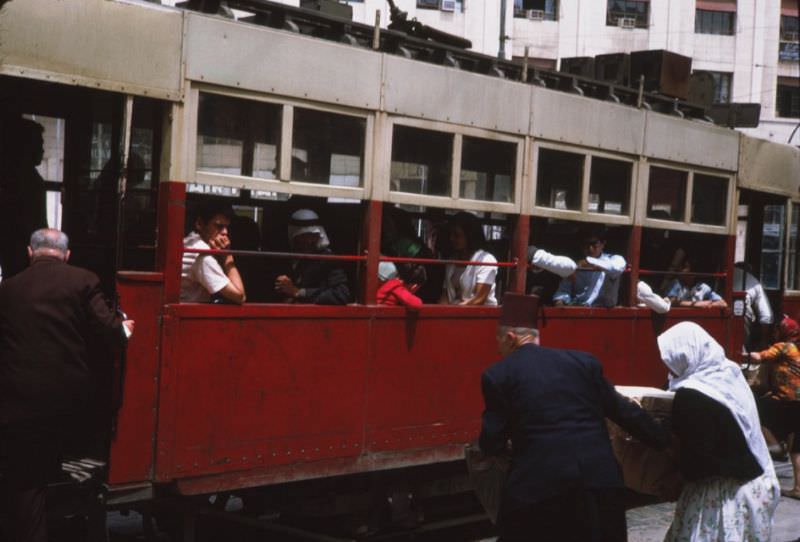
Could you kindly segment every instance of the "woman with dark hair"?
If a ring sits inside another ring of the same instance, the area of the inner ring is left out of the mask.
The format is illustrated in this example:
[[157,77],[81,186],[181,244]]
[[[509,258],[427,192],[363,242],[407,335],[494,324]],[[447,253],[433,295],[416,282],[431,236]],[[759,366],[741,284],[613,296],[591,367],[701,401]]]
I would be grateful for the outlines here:
[[449,222],[449,238],[451,246],[450,258],[454,259],[480,262],[486,265],[465,265],[447,264],[442,298],[439,303],[465,305],[498,305],[495,293],[495,282],[497,273],[496,258],[484,249],[485,239],[482,226],[476,216],[466,212],[458,212]]

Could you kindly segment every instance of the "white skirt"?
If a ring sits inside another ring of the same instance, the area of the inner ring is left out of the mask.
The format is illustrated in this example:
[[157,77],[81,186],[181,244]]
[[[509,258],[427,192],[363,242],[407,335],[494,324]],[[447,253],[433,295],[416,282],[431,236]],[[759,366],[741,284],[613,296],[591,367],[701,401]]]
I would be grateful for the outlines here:
[[774,512],[780,500],[780,487],[773,469],[769,471],[743,485],[732,479],[716,477],[686,484],[677,503],[673,522],[665,538],[665,542],[770,542]]

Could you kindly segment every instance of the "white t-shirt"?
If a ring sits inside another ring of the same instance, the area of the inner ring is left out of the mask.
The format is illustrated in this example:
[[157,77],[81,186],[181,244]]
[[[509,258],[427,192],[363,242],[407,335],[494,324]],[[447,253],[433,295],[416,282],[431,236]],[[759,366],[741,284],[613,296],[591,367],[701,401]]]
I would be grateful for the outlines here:
[[[457,266],[449,263],[446,267],[446,272],[444,285],[450,304],[457,304],[473,297],[476,284],[491,284],[491,290],[483,305],[497,305],[495,281],[497,273],[497,266],[484,265]],[[478,261],[484,263],[497,263],[496,258],[491,254],[483,250],[478,250],[471,256],[470,261]],[[455,277],[461,271],[460,277]]]
[[[216,258],[212,255],[205,255],[194,253],[184,253],[182,260],[181,287],[180,301],[185,302],[209,302],[212,295],[220,291],[230,282]],[[209,249],[210,247],[200,236],[197,232],[192,232],[183,240],[184,248],[193,249]]]

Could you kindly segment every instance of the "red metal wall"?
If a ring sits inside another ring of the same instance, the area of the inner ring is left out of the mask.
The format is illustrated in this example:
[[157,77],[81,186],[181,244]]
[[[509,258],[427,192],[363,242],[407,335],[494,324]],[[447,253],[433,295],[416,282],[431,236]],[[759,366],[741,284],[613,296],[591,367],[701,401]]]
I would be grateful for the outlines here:
[[109,480],[111,484],[146,482],[153,478],[154,439],[156,428],[157,387],[159,356],[160,328],[159,319],[162,306],[162,275],[158,273],[121,273],[118,278],[118,291],[122,308],[135,322],[135,332],[128,343],[123,403],[117,419],[117,433],[112,441]]
[[[418,317],[408,316],[403,308],[288,306],[224,306],[168,305],[164,319],[156,468],[156,481],[178,481],[179,490],[192,493],[460,458],[462,445],[478,436],[482,403],[479,384],[480,371],[497,359],[494,338],[497,308],[426,307]],[[659,361],[655,344],[655,335],[679,320],[696,320],[728,347],[730,319],[721,310],[675,309],[667,320],[641,308],[597,309],[547,308],[541,326],[544,345],[584,349],[597,355],[604,362],[607,376],[617,384],[663,385],[667,372]]]

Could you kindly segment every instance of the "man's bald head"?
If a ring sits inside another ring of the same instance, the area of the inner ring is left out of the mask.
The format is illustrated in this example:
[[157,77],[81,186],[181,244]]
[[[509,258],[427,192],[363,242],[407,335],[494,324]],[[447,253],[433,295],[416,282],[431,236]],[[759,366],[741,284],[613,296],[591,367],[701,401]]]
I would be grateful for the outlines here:
[[51,228],[44,228],[35,231],[31,236],[30,243],[28,248],[29,256],[32,260],[38,257],[46,256],[59,258],[65,261],[69,258],[69,243],[68,236],[59,230]]

